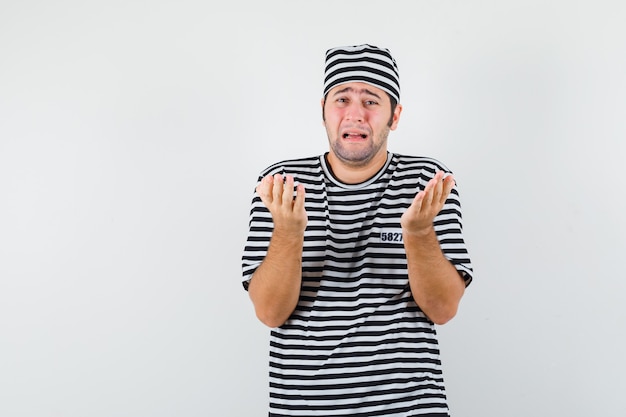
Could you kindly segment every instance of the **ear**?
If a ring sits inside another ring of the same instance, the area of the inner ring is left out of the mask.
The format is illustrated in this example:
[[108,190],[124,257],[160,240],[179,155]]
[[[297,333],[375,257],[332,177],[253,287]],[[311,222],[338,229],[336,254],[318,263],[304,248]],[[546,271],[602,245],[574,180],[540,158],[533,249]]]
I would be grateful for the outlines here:
[[400,119],[400,117],[402,110],[402,105],[398,103],[394,111],[392,125],[391,123],[390,130],[394,130],[396,129]]
[[324,110],[325,100],[323,97],[320,102],[322,111],[322,124],[325,125],[325,119]]

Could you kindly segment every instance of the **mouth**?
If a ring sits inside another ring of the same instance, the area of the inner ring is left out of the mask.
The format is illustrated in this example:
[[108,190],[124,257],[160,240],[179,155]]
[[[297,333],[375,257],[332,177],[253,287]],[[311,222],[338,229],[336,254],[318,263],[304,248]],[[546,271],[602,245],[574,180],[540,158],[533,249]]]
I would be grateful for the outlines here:
[[342,134],[343,139],[345,139],[360,140],[365,139],[369,136],[368,135],[364,133],[356,132],[346,132]]

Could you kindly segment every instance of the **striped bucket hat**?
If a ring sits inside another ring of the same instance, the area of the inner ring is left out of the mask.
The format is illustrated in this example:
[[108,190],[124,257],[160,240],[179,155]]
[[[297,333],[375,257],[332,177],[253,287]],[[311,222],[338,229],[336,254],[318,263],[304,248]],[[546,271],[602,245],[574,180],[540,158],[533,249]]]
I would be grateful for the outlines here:
[[351,82],[363,82],[379,88],[385,91],[398,102],[400,102],[399,74],[396,62],[388,49],[366,44],[361,45],[338,47],[330,49],[326,52],[326,60],[324,84],[324,97],[335,86]]

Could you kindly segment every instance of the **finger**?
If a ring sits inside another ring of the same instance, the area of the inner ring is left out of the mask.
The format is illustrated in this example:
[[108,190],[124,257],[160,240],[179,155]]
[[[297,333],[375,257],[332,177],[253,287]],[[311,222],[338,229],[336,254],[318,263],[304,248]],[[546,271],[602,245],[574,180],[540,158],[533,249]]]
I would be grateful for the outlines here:
[[433,196],[432,201],[435,203],[439,203],[441,196],[442,195],[444,186],[443,185],[443,175],[442,171],[438,171],[434,178],[433,179],[434,184],[433,189]]
[[454,177],[452,175],[446,176],[443,181],[443,192],[441,198],[441,204],[445,204],[445,202],[448,198],[451,192],[454,187],[455,183]]
[[422,207],[426,207],[430,205],[432,203],[434,191],[435,186],[436,186],[435,180],[433,177],[426,185],[423,191]]
[[422,190],[416,195],[411,205],[412,209],[418,213],[421,210],[423,203],[424,198],[426,194],[425,190]]
[[273,178],[273,183],[272,192],[273,200],[277,202],[281,200],[283,192],[283,178],[281,174],[275,174]]
[[256,187],[256,191],[260,198],[266,205],[271,203],[272,199],[271,186],[272,188],[273,178],[270,176],[265,176]]
[[299,211],[304,209],[305,199],[305,189],[303,185],[302,184],[298,184],[296,188],[296,197],[294,201],[294,211]]
[[[433,185],[432,192],[432,196],[430,201],[431,203],[440,204],[442,200],[442,196],[445,194],[444,182],[444,178],[445,174],[442,170],[436,172],[435,176],[430,181]],[[443,201],[445,201],[444,197]]]
[[285,181],[283,187],[283,191],[282,198],[283,204],[287,205],[287,207],[291,207],[291,203],[293,203],[294,178],[290,175],[285,176]]

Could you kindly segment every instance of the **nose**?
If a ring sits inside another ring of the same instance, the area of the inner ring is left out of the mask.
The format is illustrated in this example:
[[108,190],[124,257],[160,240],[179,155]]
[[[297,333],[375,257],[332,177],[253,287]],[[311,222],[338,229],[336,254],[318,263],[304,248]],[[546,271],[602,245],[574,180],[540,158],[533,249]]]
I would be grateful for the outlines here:
[[364,108],[360,102],[352,102],[346,110],[345,117],[347,120],[361,122],[364,120]]

